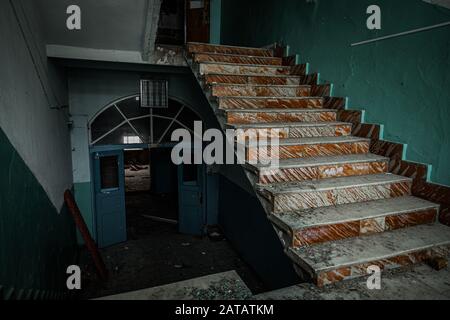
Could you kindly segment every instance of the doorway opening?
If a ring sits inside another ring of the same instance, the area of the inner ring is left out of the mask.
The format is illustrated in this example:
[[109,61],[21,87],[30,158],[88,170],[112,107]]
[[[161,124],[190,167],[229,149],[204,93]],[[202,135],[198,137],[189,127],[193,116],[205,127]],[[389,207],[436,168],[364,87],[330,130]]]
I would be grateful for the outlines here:
[[160,14],[156,38],[156,45],[162,45],[183,46],[187,42],[197,42],[208,43],[210,39],[210,0],[162,0]]
[[254,293],[264,292],[265,288],[260,280],[224,237],[211,237],[204,233],[207,225],[217,225],[217,198],[212,197],[219,183],[213,183],[217,177],[203,165],[174,165],[170,157],[174,144],[170,141],[172,131],[181,127],[193,132],[194,121],[200,121],[200,117],[182,102],[169,98],[168,108],[158,109],[141,108],[138,94],[110,103],[89,122],[90,141],[93,169],[95,218],[98,243],[111,277],[106,285],[98,282],[87,252],[82,256],[84,286],[82,294],[83,298],[93,298],[148,288],[228,271],[235,270]]

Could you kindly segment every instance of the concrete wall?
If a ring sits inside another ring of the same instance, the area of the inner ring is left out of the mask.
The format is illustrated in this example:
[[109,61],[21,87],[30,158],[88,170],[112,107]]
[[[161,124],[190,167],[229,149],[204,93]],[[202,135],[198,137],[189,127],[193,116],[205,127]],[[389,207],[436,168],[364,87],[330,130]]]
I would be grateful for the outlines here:
[[[60,210],[63,203],[63,190],[71,187],[72,182],[69,135],[67,124],[67,110],[58,110],[50,108],[62,106],[67,104],[66,81],[63,73],[48,64],[45,54],[45,46],[39,23],[39,17],[35,15],[32,1],[14,1],[15,7],[11,6],[9,1],[1,1],[0,14],[0,60],[2,64],[0,75],[1,90],[0,97],[0,126],[8,137],[11,142],[44,189],[55,207]],[[24,16],[25,12],[27,20],[18,18]]]
[[63,192],[72,186],[72,180],[70,154],[70,139],[67,123],[67,110],[50,109],[67,104],[66,81],[63,72],[47,62],[43,37],[33,1],[0,1],[0,8],[0,151],[0,285],[6,286],[5,291],[12,287],[18,289],[55,290],[65,288],[65,268],[73,262],[75,250],[75,228],[70,217],[63,205]]
[[432,5],[420,0],[380,0],[375,3],[382,9],[382,31],[369,31],[366,26],[366,8],[374,2],[367,0],[323,0],[309,1],[287,0],[282,2],[270,0],[251,0],[246,1],[230,0],[222,2],[222,43],[252,46],[263,46],[279,40],[290,46],[291,54],[299,53],[301,62],[310,62],[310,72],[320,72],[322,81],[335,83],[335,96],[349,96],[349,108],[366,110],[366,122],[384,124],[384,136],[386,140],[408,144],[406,160],[431,164],[433,168],[431,178],[433,182],[450,185],[450,114],[449,110],[450,96],[450,27],[443,28],[357,47],[350,47],[351,43],[449,21],[450,10]]

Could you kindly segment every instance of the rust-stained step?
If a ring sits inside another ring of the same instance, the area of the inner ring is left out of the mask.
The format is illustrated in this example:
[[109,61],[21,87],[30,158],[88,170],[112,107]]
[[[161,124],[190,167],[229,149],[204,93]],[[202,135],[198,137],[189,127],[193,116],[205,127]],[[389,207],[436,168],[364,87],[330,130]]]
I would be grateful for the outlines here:
[[253,48],[234,46],[230,46],[209,44],[201,43],[191,42],[187,44],[187,49],[189,53],[214,53],[227,54],[246,55],[255,56],[272,57],[274,52],[270,49],[260,48]]
[[251,65],[227,63],[203,62],[198,65],[198,71],[200,75],[220,73],[232,74],[243,75],[289,75],[292,67],[286,66],[260,65]]
[[273,65],[282,66],[282,59],[277,57],[250,56],[246,55],[247,56],[241,55],[227,54],[207,53],[194,53],[193,57],[193,61],[197,63],[209,62],[226,63],[232,63],[250,65]]
[[412,179],[391,174],[382,173],[369,175],[332,178],[317,180],[274,184],[261,186],[258,192],[262,195],[270,202],[272,213],[279,214],[299,210],[339,205],[351,203],[356,203],[410,195],[411,189]]
[[296,248],[313,245],[320,243],[373,234],[424,224],[433,223],[437,221],[439,205],[411,196],[405,196],[358,203],[354,203],[335,206],[317,208],[269,215],[272,222],[289,235],[289,246]]
[[295,263],[308,273],[318,286],[322,286],[353,278],[368,276],[368,267],[376,266],[383,270],[399,268],[423,262],[436,257],[447,258],[450,246],[450,227],[435,223],[406,228],[359,237],[344,239],[301,248],[290,248],[287,253]]
[[337,111],[332,109],[314,109],[304,108],[302,109],[253,109],[219,110],[220,113],[224,113],[226,118],[226,123],[233,124],[266,123],[306,122],[335,122],[337,119]]
[[349,136],[350,137],[324,137],[310,138],[288,139],[283,139],[279,140],[278,145],[274,146],[274,141],[270,140],[266,141],[262,140],[251,140],[246,143],[246,160],[250,162],[263,162],[276,156],[279,160],[287,159],[306,158],[324,156],[331,156],[357,154],[364,154],[369,153],[370,140],[368,139]]
[[311,86],[305,85],[252,85],[244,84],[246,85],[232,84],[215,84],[211,86],[211,92],[213,96],[218,97],[222,97],[226,96],[233,97],[239,96],[254,97],[307,97],[311,96]]
[[304,80],[302,76],[295,75],[250,75],[248,74],[244,75],[240,75],[225,73],[215,73],[213,74],[208,74],[204,75],[204,79],[205,83],[209,85],[214,84],[244,84],[267,85],[298,85],[303,84]]
[[312,109],[323,109],[323,97],[251,97],[245,96],[235,97],[223,96],[217,98],[219,107],[221,109],[262,109],[266,108],[271,109],[299,109],[303,108]]
[[257,164],[247,164],[245,168],[257,176],[257,183],[262,184],[267,184],[302,181],[351,176],[384,173],[388,171],[389,158],[379,156],[372,154],[349,154],[351,155],[329,156],[324,156],[305,158],[297,158],[281,160],[276,168],[267,165]]
[[240,136],[251,137],[267,137],[290,138],[326,137],[347,136],[351,134],[352,128],[352,124],[343,122],[301,122],[297,123],[293,122],[288,122],[286,123],[261,123],[239,124],[227,124],[226,128],[238,130],[236,132],[238,139]]

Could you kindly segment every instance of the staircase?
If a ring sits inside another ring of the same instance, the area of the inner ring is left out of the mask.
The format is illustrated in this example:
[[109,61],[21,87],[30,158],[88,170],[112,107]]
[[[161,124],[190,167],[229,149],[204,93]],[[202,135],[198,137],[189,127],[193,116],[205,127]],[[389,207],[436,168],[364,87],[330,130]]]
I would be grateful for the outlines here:
[[[318,85],[318,74],[307,75],[307,65],[285,66],[283,57],[276,57],[272,49],[236,47],[189,43],[187,47],[187,60],[217,116],[223,128],[250,130],[261,135],[267,134],[267,129],[276,129],[280,140],[279,155],[279,170],[260,164],[245,164],[244,169],[279,236],[298,273],[303,279],[312,281],[319,286],[368,275],[367,268],[374,265],[386,270],[447,257],[450,246],[450,229],[438,223],[439,205],[413,196],[411,192],[413,179],[388,173],[390,159],[369,152],[370,139],[351,136],[353,124],[338,120],[338,110],[330,103],[331,85]],[[246,149],[247,161],[255,158],[261,146],[247,144]]]

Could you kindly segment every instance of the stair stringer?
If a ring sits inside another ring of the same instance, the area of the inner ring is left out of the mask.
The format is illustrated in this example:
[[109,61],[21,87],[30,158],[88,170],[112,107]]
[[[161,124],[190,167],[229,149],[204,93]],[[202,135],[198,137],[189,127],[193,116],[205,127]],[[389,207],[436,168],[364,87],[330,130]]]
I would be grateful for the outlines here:
[[[304,278],[299,275],[303,274],[307,275],[297,267],[287,256],[287,251],[289,248],[289,235],[269,220],[270,212],[268,201],[257,192],[257,188],[256,177],[242,165],[234,165],[239,167],[241,175],[237,175],[234,169],[229,169],[229,165],[220,165],[219,172],[228,179],[246,191],[254,195],[259,201],[265,213],[265,217],[272,227],[274,232],[281,243],[284,256],[287,258],[286,262],[291,265],[293,273],[285,277],[293,279],[292,284],[296,284],[310,278],[307,276]],[[194,63],[190,58],[186,56],[186,60],[196,80],[209,103],[209,104],[216,116],[223,133],[226,129],[226,120],[224,117],[224,113],[220,110],[217,102],[212,95],[211,90],[202,80],[199,74],[198,64]],[[284,282],[280,287],[287,286]],[[279,286],[276,283],[275,286]]]

